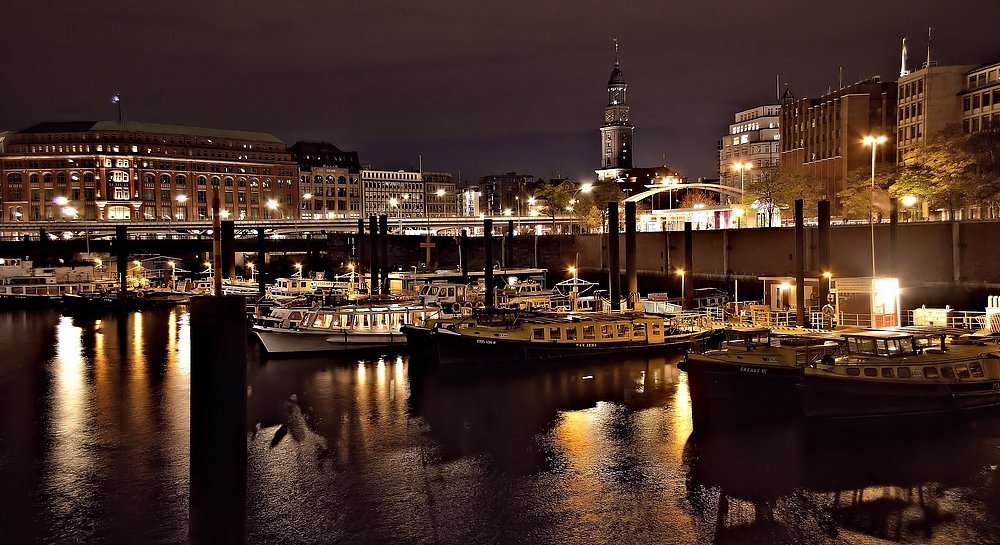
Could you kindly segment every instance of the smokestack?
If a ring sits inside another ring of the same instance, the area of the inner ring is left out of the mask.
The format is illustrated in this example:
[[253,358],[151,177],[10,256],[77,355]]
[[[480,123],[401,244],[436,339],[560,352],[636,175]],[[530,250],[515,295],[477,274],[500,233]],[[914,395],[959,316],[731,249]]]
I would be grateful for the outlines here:
[[902,40],[901,63],[900,77],[908,75],[910,73],[907,69],[907,53],[908,55],[907,46],[907,38],[904,37]]

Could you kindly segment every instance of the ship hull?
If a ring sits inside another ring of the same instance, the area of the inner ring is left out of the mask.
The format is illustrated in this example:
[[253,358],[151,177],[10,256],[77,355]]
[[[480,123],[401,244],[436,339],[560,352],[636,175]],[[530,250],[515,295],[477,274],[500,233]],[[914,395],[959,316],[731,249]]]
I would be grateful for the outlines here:
[[1000,407],[1000,380],[969,380],[947,383],[893,383],[885,381],[819,376],[807,374],[802,379],[801,386],[806,416],[812,418],[856,418],[929,414],[959,412]]
[[728,417],[735,416],[751,418],[767,417],[798,416],[802,413],[799,385],[803,373],[800,367],[766,365],[757,363],[744,363],[720,361],[701,355],[689,354],[685,361],[679,364],[679,368],[687,374],[694,418]]
[[670,338],[663,343],[652,344],[631,342],[567,343],[546,343],[517,340],[483,338],[459,334],[445,329],[438,329],[430,333],[440,364],[447,365],[480,364],[493,365],[513,365],[540,362],[570,361],[582,358],[592,358],[606,356],[619,356],[623,354],[653,353],[682,350],[701,339],[701,334],[692,334],[681,337]]
[[260,327],[255,326],[253,330],[268,353],[288,355],[324,353],[382,348],[396,346],[405,346],[405,336],[397,331],[373,332],[315,331]]

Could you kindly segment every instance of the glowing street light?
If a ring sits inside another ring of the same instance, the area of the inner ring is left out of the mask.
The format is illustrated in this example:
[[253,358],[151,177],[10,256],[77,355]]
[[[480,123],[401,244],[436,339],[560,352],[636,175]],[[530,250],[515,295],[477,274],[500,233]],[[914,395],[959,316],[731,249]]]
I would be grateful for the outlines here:
[[874,203],[876,147],[878,145],[884,144],[888,139],[885,135],[875,136],[870,135],[863,138],[863,144],[871,147],[872,152],[871,157],[871,176],[869,222],[870,220],[871,242],[872,268],[872,276],[876,277],[875,252],[874,225]]
[[53,202],[57,205],[61,207],[65,207],[68,203],[69,202],[66,196],[59,196],[55,197]]
[[681,290],[682,308],[684,307],[685,295],[685,271],[682,269],[677,269],[675,272],[676,275],[680,276],[681,280]]

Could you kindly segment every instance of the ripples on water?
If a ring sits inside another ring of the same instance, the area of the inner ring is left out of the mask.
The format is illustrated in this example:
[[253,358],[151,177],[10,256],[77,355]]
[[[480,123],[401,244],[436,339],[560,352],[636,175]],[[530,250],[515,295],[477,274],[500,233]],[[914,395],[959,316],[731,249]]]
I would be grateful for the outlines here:
[[[770,425],[735,424],[711,429],[693,423],[685,376],[676,369],[674,356],[502,372],[443,369],[430,372],[400,355],[260,361],[253,346],[248,367],[248,530],[250,543],[927,543],[998,543],[1000,508],[1000,418],[918,424],[915,432],[867,431],[867,426],[815,429],[796,422]],[[0,543],[184,543],[187,534],[189,343],[188,314],[179,309],[100,320],[67,318],[52,312],[0,312]]]

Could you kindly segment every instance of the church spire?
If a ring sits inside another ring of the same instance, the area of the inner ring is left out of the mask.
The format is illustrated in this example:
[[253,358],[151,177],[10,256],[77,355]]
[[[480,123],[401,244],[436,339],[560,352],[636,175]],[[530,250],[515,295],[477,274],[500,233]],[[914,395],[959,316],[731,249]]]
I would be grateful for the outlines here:
[[620,66],[619,59],[619,44],[618,39],[619,38],[615,37],[613,39],[615,55],[615,66],[618,67]]

